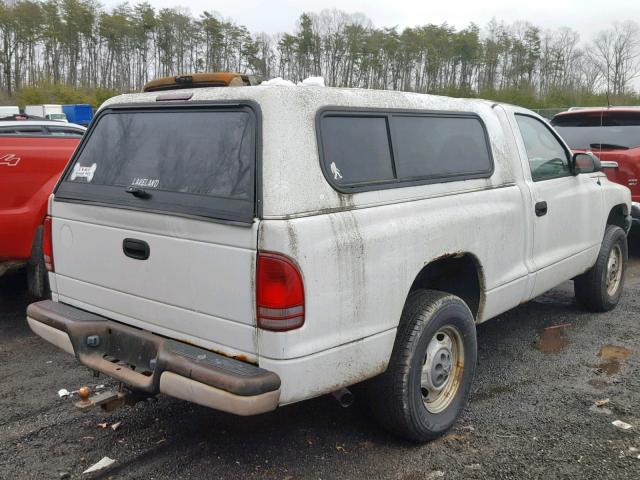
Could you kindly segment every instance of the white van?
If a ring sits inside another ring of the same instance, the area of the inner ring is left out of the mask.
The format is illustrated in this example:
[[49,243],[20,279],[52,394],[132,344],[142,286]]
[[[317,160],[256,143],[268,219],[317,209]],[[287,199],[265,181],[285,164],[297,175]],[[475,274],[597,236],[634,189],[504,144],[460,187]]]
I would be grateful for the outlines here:
[[572,278],[580,304],[593,311],[606,311],[617,305],[623,286],[631,203],[629,190],[607,181],[593,155],[574,154],[540,116],[521,108],[484,101],[395,92],[329,88],[264,86],[232,88],[208,88],[124,95],[110,99],[101,108],[50,199],[44,246],[53,299],[30,305],[27,314],[32,331],[73,355],[86,366],[122,381],[131,391],[166,394],[238,415],[258,414],[362,382],[377,418],[389,429],[416,442],[432,439],[449,429],[462,409],[473,379],[477,351],[475,326]]

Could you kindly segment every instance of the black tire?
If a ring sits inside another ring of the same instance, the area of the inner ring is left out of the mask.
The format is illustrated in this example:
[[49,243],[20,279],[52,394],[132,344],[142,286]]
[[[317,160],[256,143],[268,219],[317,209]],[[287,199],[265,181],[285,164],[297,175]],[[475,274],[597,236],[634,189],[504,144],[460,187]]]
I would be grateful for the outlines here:
[[[599,253],[596,262],[591,269],[574,279],[574,292],[578,303],[588,310],[594,312],[604,312],[612,310],[618,303],[623,290],[628,257],[628,249],[627,240],[624,230],[617,226],[607,225]],[[617,248],[620,252],[622,258],[620,267],[621,271],[621,276],[616,288],[612,291],[608,291],[609,260],[612,251]]]
[[28,291],[30,295],[36,298],[50,298],[50,290],[48,280],[48,274],[45,266],[42,248],[43,227],[41,225],[36,231],[33,242],[31,255],[27,263],[27,281]]
[[[374,416],[381,425],[390,431],[410,441],[422,443],[439,437],[451,427],[463,409],[473,380],[477,357],[477,344],[474,318],[467,305],[458,297],[442,292],[430,290],[416,290],[409,295],[403,311],[392,354],[387,371],[369,382],[366,389],[368,402]],[[421,375],[429,344],[437,333],[440,337],[443,329],[451,329],[452,334],[457,335],[464,354],[461,371],[454,368],[451,372],[457,372],[456,381],[452,378],[453,389],[444,409],[435,413],[428,410],[423,395],[426,390],[422,386]]]

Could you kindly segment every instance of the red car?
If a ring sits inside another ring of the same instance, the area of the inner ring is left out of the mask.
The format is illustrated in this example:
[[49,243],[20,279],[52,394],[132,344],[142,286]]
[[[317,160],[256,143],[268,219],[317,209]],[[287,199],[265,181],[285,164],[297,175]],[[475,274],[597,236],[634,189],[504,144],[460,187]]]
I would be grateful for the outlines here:
[[604,171],[610,180],[628,187],[631,191],[633,204],[632,213],[634,229],[637,233],[640,228],[640,107],[612,107],[608,108],[596,108],[574,109],[560,113],[553,117],[551,123],[572,149],[578,151],[592,151],[600,160]]
[[0,275],[12,268],[27,265],[27,275],[30,293],[36,296],[46,296],[48,289],[47,279],[42,256],[42,225],[47,209],[48,198],[59,177],[80,140],[85,130],[82,126],[54,121],[32,120],[25,116],[15,116],[15,119],[0,119]]

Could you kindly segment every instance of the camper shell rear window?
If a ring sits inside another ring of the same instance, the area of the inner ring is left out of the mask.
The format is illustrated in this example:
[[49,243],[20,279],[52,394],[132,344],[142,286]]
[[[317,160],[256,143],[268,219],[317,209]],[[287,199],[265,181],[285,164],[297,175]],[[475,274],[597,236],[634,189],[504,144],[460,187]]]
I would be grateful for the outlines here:
[[321,166],[326,179],[338,191],[348,193],[380,189],[490,177],[495,170],[488,136],[485,125],[477,114],[465,112],[404,111],[395,110],[355,109],[331,107],[319,112],[316,121]]
[[232,104],[209,105],[116,107],[107,109],[99,114],[67,168],[56,191],[56,200],[89,202],[124,208],[202,217],[218,220],[251,223],[256,216],[256,166],[259,135],[257,106]]

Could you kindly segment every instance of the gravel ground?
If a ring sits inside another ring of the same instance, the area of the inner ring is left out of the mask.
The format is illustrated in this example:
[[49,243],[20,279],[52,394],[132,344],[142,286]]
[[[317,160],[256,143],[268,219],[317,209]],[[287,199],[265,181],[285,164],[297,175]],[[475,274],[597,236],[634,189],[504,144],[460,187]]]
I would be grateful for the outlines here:
[[[83,413],[74,408],[72,399],[60,399],[56,391],[110,383],[103,377],[95,379],[71,357],[31,334],[23,316],[29,299],[21,286],[25,279],[20,273],[0,278],[0,478],[92,478],[81,472],[105,456],[118,460],[113,467],[98,474],[98,478],[172,479],[177,478],[363,478],[419,479],[456,478],[519,478],[640,479],[640,251],[633,252],[624,295],[616,311],[597,315],[581,311],[574,303],[571,282],[478,328],[479,362],[470,402],[452,431],[439,440],[419,447],[399,440],[380,430],[357,404],[344,410],[329,396],[278,409],[275,413],[242,419],[166,397],[107,413],[99,410]],[[618,419],[634,426],[625,432],[611,424]],[[121,422],[119,429],[99,428],[99,424]],[[603,407],[594,407],[594,401],[610,399]],[[549,326],[565,324],[570,326],[546,330]]]

